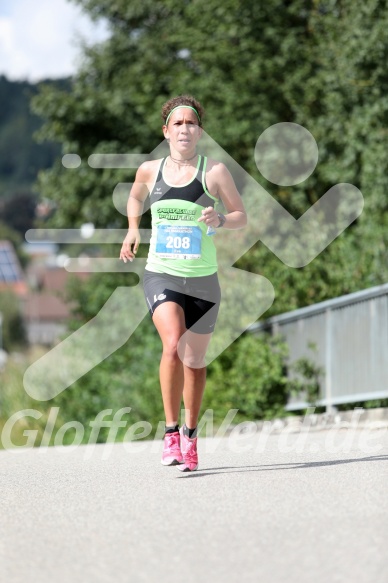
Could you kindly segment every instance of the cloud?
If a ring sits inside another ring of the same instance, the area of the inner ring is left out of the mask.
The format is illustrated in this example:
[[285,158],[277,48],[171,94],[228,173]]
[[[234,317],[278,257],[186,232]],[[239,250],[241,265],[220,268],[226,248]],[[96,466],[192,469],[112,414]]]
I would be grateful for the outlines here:
[[47,77],[56,78],[70,75],[75,72],[80,58],[79,39],[82,38],[91,43],[101,41],[108,37],[107,26],[103,23],[94,23],[76,5],[65,0],[40,0],[36,3],[29,0],[5,0],[0,10],[0,73],[5,75],[10,79],[27,79],[33,82]]

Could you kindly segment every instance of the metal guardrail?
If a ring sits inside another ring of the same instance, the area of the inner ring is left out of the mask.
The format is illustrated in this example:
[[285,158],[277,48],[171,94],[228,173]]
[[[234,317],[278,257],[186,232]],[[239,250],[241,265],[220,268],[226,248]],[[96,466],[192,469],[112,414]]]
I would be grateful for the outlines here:
[[[321,394],[317,404],[325,406],[328,412],[332,411],[335,405],[382,398],[388,398],[388,284],[379,286],[336,298],[276,316],[250,327],[250,331],[256,333],[267,330],[282,336],[288,345],[290,365],[301,357],[306,357],[324,369],[324,374],[321,385]],[[286,408],[291,411],[307,407],[308,403],[300,398],[294,397],[289,400]],[[309,343],[314,343],[316,351],[309,350]]]

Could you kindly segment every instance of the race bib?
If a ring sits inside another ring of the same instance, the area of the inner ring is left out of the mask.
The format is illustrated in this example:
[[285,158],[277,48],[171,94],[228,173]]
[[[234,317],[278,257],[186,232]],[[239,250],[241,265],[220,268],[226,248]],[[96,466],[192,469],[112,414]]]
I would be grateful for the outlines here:
[[196,226],[181,226],[159,225],[157,228],[156,253],[159,257],[164,258],[191,259],[199,259],[201,256],[201,242],[202,232],[200,227]]

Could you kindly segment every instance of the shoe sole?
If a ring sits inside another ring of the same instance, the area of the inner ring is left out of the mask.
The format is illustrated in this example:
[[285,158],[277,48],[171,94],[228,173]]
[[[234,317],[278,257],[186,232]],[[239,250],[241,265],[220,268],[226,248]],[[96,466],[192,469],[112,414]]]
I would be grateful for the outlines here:
[[161,464],[165,466],[172,466],[179,465],[183,463],[183,461],[179,461],[175,459],[170,462],[168,462],[161,460]]
[[198,469],[198,465],[196,466],[192,469],[191,469],[188,467],[187,466],[183,468],[179,468],[178,467],[179,471],[184,472],[189,472],[196,471]]

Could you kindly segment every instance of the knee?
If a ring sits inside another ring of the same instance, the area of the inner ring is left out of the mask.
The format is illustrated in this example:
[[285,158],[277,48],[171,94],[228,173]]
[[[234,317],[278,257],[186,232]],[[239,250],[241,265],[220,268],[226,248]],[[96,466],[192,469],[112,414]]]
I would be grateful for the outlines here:
[[201,369],[206,367],[205,359],[205,355],[202,353],[191,353],[193,352],[187,353],[188,352],[185,353],[180,355],[180,357],[184,365],[189,368],[196,369]]
[[172,337],[163,343],[163,358],[167,359],[173,362],[181,359],[180,358],[178,351],[179,338],[174,338]]

